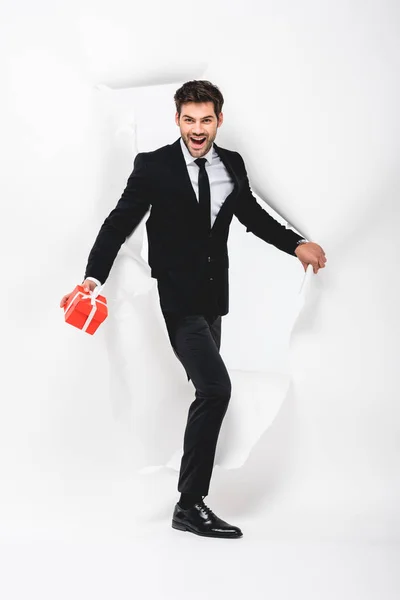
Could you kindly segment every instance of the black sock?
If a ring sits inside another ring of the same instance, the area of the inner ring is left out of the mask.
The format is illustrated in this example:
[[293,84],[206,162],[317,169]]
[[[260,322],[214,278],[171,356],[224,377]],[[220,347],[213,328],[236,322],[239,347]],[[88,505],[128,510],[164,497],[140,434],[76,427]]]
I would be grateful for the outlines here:
[[180,498],[178,502],[181,508],[186,509],[192,507],[195,503],[203,501],[202,500],[202,495],[198,494],[182,493]]

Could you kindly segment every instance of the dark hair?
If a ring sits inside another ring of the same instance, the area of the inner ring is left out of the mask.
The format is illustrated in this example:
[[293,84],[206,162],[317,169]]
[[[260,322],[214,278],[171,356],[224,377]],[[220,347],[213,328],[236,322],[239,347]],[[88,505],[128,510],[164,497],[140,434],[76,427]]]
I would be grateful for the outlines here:
[[206,80],[192,80],[183,84],[176,92],[174,98],[176,109],[179,115],[181,114],[181,106],[183,103],[196,102],[200,103],[203,102],[213,102],[214,106],[214,111],[217,117],[218,118],[223,106],[224,100],[223,96],[218,87]]

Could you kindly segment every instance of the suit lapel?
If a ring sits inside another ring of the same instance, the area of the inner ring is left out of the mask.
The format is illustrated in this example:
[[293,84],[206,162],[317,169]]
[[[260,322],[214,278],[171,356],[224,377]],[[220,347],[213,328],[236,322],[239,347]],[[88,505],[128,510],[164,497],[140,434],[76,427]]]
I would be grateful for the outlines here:
[[180,137],[171,146],[171,167],[172,167],[175,180],[179,185],[183,187],[185,194],[188,198],[193,208],[197,211],[199,207],[197,198],[191,182],[187,167],[180,144]]
[[236,198],[239,191],[239,183],[238,178],[234,169],[229,159],[228,154],[225,149],[221,148],[214,142],[214,146],[221,160],[232,178],[234,187],[231,193],[227,197],[221,207],[217,215],[213,225],[212,230],[216,229],[221,221],[222,224],[224,215],[229,213],[233,204],[234,199]]

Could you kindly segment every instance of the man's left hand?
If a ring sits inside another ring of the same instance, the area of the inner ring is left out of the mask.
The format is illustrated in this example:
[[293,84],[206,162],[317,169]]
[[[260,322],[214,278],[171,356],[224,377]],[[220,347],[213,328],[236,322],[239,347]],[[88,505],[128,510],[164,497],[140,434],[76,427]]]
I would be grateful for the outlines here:
[[319,268],[324,268],[327,261],[324,250],[317,243],[311,242],[301,243],[295,250],[295,253],[303,265],[305,272],[309,264],[313,264],[313,269],[315,274],[318,272]]

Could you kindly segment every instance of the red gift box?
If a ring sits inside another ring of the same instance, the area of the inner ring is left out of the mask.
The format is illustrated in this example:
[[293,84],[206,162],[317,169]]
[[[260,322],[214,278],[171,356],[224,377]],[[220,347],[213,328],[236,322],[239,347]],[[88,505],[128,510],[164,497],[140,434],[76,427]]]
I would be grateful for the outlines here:
[[105,296],[101,295],[95,290],[90,293],[86,293],[82,285],[77,285],[71,294],[64,308],[64,316],[66,322],[92,335],[108,315],[107,302]]

